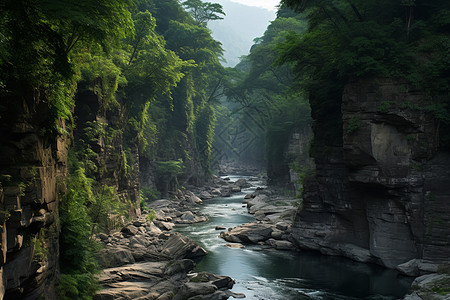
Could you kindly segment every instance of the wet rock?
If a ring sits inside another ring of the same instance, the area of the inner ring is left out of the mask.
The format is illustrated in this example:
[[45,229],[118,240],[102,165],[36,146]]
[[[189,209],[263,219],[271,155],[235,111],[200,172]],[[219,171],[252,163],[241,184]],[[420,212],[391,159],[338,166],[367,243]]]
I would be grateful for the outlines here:
[[189,258],[193,258],[206,255],[206,251],[196,243],[192,240],[178,233],[173,233],[162,246],[163,250],[161,252],[165,255],[174,259]]
[[217,287],[211,283],[207,282],[206,283],[202,282],[187,282],[182,286],[180,290],[176,296],[179,299],[188,299],[195,296],[202,295],[206,295],[213,294],[217,291]]
[[246,200],[254,198],[256,196],[253,194],[247,194],[244,196],[244,200],[245,198]]
[[268,200],[268,196],[266,195],[258,195],[253,198],[248,200],[247,202],[247,206],[249,210],[252,206],[253,206],[257,204],[266,204]]
[[206,191],[202,191],[199,195],[199,197],[203,200],[210,199],[214,197],[210,194],[210,193]]
[[181,259],[183,260],[178,260],[167,265],[164,272],[165,275],[172,276],[178,273],[185,273],[185,274],[193,270],[195,265],[193,261],[189,259]]
[[234,228],[230,231],[221,233],[219,236],[230,242],[247,243],[251,243],[255,244],[259,242],[264,241],[270,238],[273,230],[271,226],[267,224],[255,223],[249,223]]
[[418,259],[413,259],[397,266],[397,270],[401,273],[408,276],[419,276],[432,273],[436,273],[438,270],[438,264],[433,263],[429,261]]
[[250,184],[245,179],[241,178],[242,179],[238,179],[234,184],[240,187],[241,188],[246,188],[250,186]]
[[448,287],[450,286],[450,275],[442,274],[429,274],[418,277],[414,280],[411,287],[413,291],[410,295],[405,296],[404,300],[414,300],[418,299],[421,300],[425,299],[436,300],[447,300],[450,298],[448,293],[443,291],[448,291]]
[[278,250],[291,250],[295,249],[295,247],[293,243],[289,241],[283,240],[276,240],[272,238],[268,240],[267,239],[266,244],[267,244],[274,248]]
[[290,226],[288,223],[284,222],[279,222],[275,224],[276,228],[282,231],[286,231]]
[[244,248],[244,245],[243,245],[239,243],[229,243],[225,244],[226,247],[236,249]]
[[225,230],[226,228],[227,227],[217,226],[216,225],[215,230]]

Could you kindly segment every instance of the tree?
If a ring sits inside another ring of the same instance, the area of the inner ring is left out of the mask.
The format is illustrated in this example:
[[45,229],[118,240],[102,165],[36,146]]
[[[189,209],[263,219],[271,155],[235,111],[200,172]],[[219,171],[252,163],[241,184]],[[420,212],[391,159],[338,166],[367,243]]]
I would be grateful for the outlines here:
[[200,0],[187,0],[181,4],[188,10],[198,26],[206,27],[207,23],[212,20],[219,20],[224,18],[219,15],[226,15],[221,4],[208,2],[203,2]]

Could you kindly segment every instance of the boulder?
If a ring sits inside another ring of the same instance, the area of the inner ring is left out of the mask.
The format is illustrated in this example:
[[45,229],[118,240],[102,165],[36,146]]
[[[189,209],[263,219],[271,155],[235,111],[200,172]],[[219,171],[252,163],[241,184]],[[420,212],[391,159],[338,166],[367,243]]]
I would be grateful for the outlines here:
[[263,203],[264,205],[267,201],[268,203],[269,197],[266,195],[258,195],[253,198],[248,200],[247,205],[247,206],[249,209],[253,206],[257,204]]
[[239,243],[229,243],[225,244],[226,247],[236,249],[244,248],[244,245],[243,245]]
[[171,222],[167,222],[161,221],[162,222],[158,222],[157,225],[160,229],[169,231],[173,229],[175,226],[175,224]]
[[183,285],[178,293],[175,297],[178,299],[188,299],[195,296],[200,295],[206,295],[213,294],[217,291],[217,287],[213,284],[208,282],[188,282]]
[[206,191],[202,191],[199,195],[199,197],[203,200],[210,199],[214,197],[210,194],[210,193]]
[[251,193],[252,194],[246,194],[244,197],[245,200],[251,199],[255,197],[255,195]]
[[172,259],[193,258],[206,255],[206,251],[192,240],[189,238],[182,235],[178,233],[173,233],[162,246],[163,250],[161,252],[162,254],[172,258]]
[[405,263],[398,265],[396,269],[401,273],[408,276],[419,276],[432,273],[436,273],[438,270],[438,265],[433,263],[432,262],[420,259],[413,259]]
[[241,178],[242,179],[238,179],[234,184],[240,187],[241,188],[245,188],[250,186],[250,184],[245,179]]
[[123,233],[130,236],[136,235],[138,232],[138,228],[136,226],[132,225],[128,225],[124,227],[123,227],[121,231]]
[[279,222],[275,224],[275,225],[278,230],[285,231],[289,228],[290,225],[288,223],[284,222]]
[[251,243],[255,244],[266,240],[271,238],[271,234],[273,230],[271,226],[267,224],[257,223],[248,223],[234,228],[230,231],[226,232],[222,232],[220,236],[226,240],[230,242],[247,243]]
[[118,267],[127,264],[134,263],[135,260],[130,250],[124,247],[117,246],[113,248],[111,247],[107,247],[101,250],[98,257],[100,265],[105,268],[114,267]]
[[425,299],[436,300],[446,300],[450,299],[450,295],[444,291],[448,291],[448,287],[450,286],[450,275],[440,274],[428,274],[419,277],[414,280],[411,287],[413,291],[413,293],[404,297],[405,300],[421,300]]
[[283,240],[276,240],[272,238],[268,240],[267,239],[266,244],[267,244],[278,250],[291,250],[295,249],[295,247],[293,243],[289,241]]
[[192,260],[188,259],[181,259],[183,260],[178,260],[171,263],[166,266],[164,273],[165,275],[172,276],[178,273],[187,273],[194,269],[195,265],[195,264]]

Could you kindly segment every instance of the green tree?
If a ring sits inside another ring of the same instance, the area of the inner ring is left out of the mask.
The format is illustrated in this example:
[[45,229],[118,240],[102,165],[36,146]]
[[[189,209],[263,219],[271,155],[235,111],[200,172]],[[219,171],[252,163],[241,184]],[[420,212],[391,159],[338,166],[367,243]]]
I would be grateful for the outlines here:
[[205,27],[209,21],[222,19],[226,15],[221,4],[208,2],[203,2],[200,0],[186,0],[182,4],[189,12],[194,19],[197,25]]

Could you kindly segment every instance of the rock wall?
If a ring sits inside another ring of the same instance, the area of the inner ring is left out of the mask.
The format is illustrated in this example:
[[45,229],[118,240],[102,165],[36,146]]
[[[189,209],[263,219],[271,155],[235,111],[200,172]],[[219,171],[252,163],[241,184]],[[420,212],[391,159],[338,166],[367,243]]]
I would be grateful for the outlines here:
[[[130,212],[130,217],[135,217],[140,216],[139,169],[139,156],[137,142],[129,141],[129,157],[132,157],[127,163],[124,146],[124,130],[127,119],[124,109],[119,106],[114,109],[108,109],[102,98],[97,95],[82,83],[79,88],[79,92],[76,96],[76,105],[74,114],[77,122],[77,126],[74,135],[75,143],[81,139],[88,142],[89,146],[96,155],[92,159],[96,166],[96,170],[93,175],[99,183],[113,187],[123,202],[133,204],[133,208]],[[90,142],[85,134],[88,126],[92,127],[94,123],[101,127]],[[128,164],[129,171],[126,169]],[[101,85],[100,82],[95,83]]]
[[[36,299],[45,294],[48,299],[56,299],[54,288],[58,272],[58,256],[59,252],[58,241],[59,234],[58,215],[58,194],[64,191],[64,179],[67,174],[67,157],[68,149],[71,139],[69,135],[58,135],[50,131],[50,113],[46,99],[36,92],[23,87],[23,95],[14,95],[7,99],[2,99],[7,106],[7,110],[0,118],[0,138],[1,142],[0,151],[0,200],[1,204],[0,215],[1,248],[0,255],[0,299]],[[59,125],[63,132],[66,125],[61,121]]]
[[[293,231],[294,238],[301,247],[318,250],[327,254],[346,256],[359,261],[378,263],[392,268],[411,259],[418,258],[438,262],[448,260],[450,256],[450,206],[448,202],[450,195],[450,154],[438,151],[438,125],[432,115],[423,109],[430,100],[425,94],[404,82],[388,79],[376,79],[347,84],[344,90],[341,107],[343,125],[342,145],[315,145],[323,150],[314,152],[317,173],[306,181],[304,192],[303,210],[297,214]],[[315,126],[315,135],[324,136],[323,127]]]

